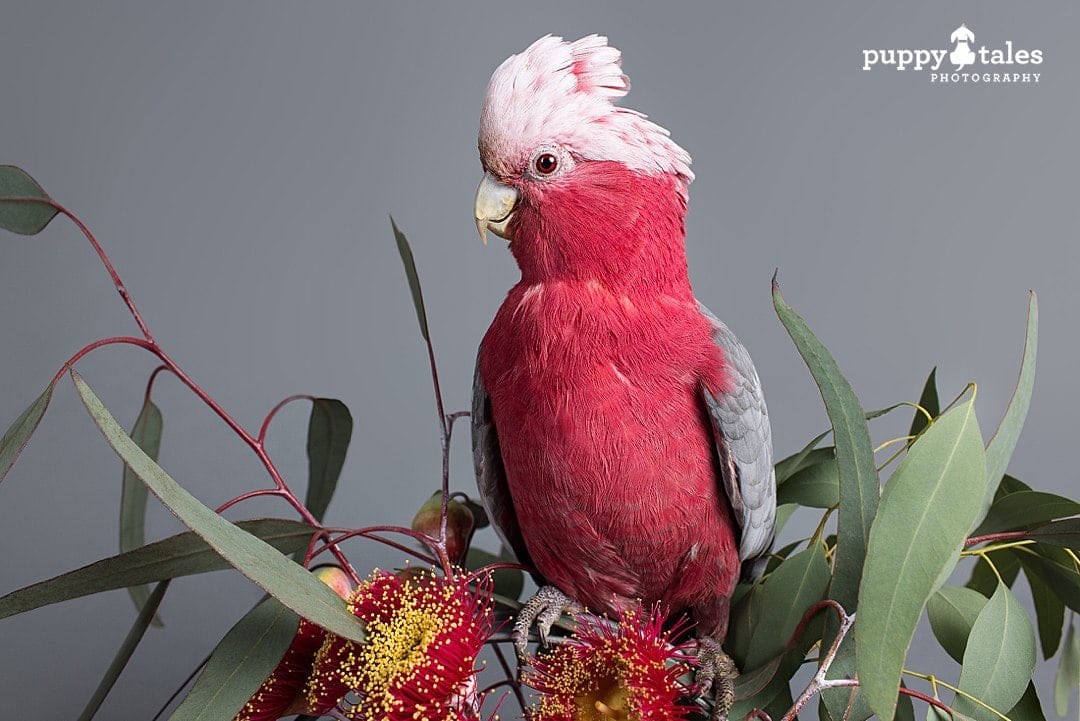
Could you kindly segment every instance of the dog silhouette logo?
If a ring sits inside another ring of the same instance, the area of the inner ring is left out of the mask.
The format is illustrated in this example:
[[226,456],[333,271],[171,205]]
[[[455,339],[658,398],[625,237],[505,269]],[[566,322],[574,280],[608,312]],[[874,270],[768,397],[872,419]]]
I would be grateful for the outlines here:
[[975,53],[971,48],[970,43],[974,42],[975,37],[973,32],[962,23],[950,36],[950,42],[955,44],[954,49],[950,52],[949,57],[950,61],[955,65],[957,70],[974,63],[975,59]]

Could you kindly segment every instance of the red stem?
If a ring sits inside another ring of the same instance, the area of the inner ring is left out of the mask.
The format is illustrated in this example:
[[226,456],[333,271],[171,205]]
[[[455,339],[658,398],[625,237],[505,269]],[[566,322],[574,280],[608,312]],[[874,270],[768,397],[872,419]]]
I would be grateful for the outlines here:
[[759,719],[759,721],[772,721],[772,720],[768,713],[760,709],[753,709],[744,716],[744,721],[750,721],[750,719]]
[[166,365],[159,365],[153,370],[148,379],[144,396],[144,405],[150,401],[152,391],[156,378],[161,372],[170,370]]
[[503,670],[519,704],[520,708],[524,711],[526,708],[526,703],[517,674],[511,668],[501,648],[498,644],[493,644],[492,648]]
[[[105,345],[123,343],[139,346],[155,354],[169,371],[175,375],[230,427],[256,454],[272,478],[278,491],[294,508],[304,521],[318,528],[323,527],[289,488],[266,452],[260,439],[254,438],[241,426],[204,390],[189,377],[162,349],[153,337],[107,254],[86,225],[70,211],[50,199],[46,203],[71,220],[80,230],[94,249],[105,267],[117,290],[146,340],[130,337],[114,337],[97,341],[86,346],[74,355],[54,377],[53,383],[57,382],[61,374],[89,352]],[[356,579],[355,570],[335,546],[331,551],[345,570]],[[29,199],[38,202],[46,202],[36,199]]]
[[1014,540],[1024,538],[1028,536],[1027,531],[1014,531],[1010,532],[1004,532],[973,537],[966,539],[964,543],[965,547],[975,545],[979,543],[996,541],[1001,540]]
[[[400,543],[374,534],[377,532],[388,532],[392,529],[401,532],[410,530],[396,527],[371,527],[373,528],[346,530],[338,529],[325,529],[329,532],[339,532],[343,534],[337,538],[328,539],[324,546],[310,553],[308,561],[327,550],[335,548],[344,541],[359,537],[376,541],[417,558],[431,565],[435,565],[437,560]],[[414,534],[424,537],[420,541],[430,546],[431,539],[425,535],[410,531],[408,535]]]
[[117,290],[146,340],[154,344],[154,339],[149,329],[134,304],[127,290],[110,260],[99,243],[84,223],[72,213],[54,201],[50,201],[52,207],[72,221],[79,229],[87,239],[101,260],[110,276]]
[[950,714],[950,718],[953,712],[951,708],[947,705],[938,700],[917,691],[902,686],[899,690],[900,693],[918,699],[936,707]]
[[831,599],[826,599],[815,604],[807,610],[787,643],[786,650],[793,649],[799,638],[807,626],[819,612],[827,608],[831,608],[838,614],[838,620],[842,622],[847,616],[847,614],[839,603]]
[[272,408],[265,418],[261,426],[257,439],[258,444],[264,444],[269,425],[278,412],[290,403],[299,400],[309,400],[315,402],[315,397],[307,394],[295,394],[282,400]]
[[241,502],[252,498],[270,495],[280,496],[285,495],[278,489],[260,489],[242,494],[224,503],[216,509],[216,513],[220,514],[234,505]]

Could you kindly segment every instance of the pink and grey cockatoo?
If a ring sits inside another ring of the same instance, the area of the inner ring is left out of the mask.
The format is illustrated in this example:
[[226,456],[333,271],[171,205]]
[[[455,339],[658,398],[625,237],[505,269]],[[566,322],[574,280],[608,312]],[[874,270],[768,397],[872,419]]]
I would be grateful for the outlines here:
[[485,174],[476,194],[475,217],[482,238],[487,230],[507,240],[521,272],[481,343],[477,360],[472,414],[474,454],[480,494],[500,538],[548,584],[523,609],[514,628],[520,654],[534,621],[543,640],[559,613],[582,608],[611,614],[640,601],[690,615],[699,638],[699,687],[713,687],[719,718],[730,705],[734,669],[719,647],[726,634],[730,598],[743,566],[768,553],[774,535],[775,495],[770,425],[759,379],[748,353],[731,331],[694,297],[688,275],[684,241],[691,157],[641,113],[612,104],[629,90],[617,50],[595,34],[570,43],[548,35],[502,63],[491,77],[481,115],[479,152]]

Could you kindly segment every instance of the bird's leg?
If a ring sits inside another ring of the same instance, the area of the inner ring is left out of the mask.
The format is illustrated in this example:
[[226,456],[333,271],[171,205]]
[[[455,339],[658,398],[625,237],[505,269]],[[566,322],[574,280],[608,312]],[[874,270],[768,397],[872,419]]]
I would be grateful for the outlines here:
[[576,614],[584,611],[584,607],[554,586],[547,585],[540,588],[536,594],[524,604],[518,613],[513,626],[512,639],[519,659],[525,659],[529,632],[534,623],[542,646],[548,646],[548,634],[552,625],[563,613]]
[[729,712],[734,702],[734,683],[739,673],[732,659],[722,649],[720,643],[713,638],[705,636],[698,639],[697,658],[699,665],[694,692],[703,695],[711,691],[715,705],[710,716],[710,721],[727,721]]

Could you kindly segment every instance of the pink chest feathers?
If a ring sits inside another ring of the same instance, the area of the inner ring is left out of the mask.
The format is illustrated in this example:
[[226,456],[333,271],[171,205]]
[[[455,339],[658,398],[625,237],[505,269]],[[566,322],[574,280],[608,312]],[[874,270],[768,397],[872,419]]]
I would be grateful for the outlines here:
[[551,282],[514,288],[483,341],[480,370],[489,394],[511,496],[526,545],[541,574],[592,608],[612,610],[624,599],[661,600],[678,607],[696,604],[709,585],[727,586],[738,570],[730,513],[717,482],[712,434],[699,397],[702,384],[716,391],[726,384],[722,357],[712,342],[708,324],[691,301],[660,295],[621,296],[594,282]]

